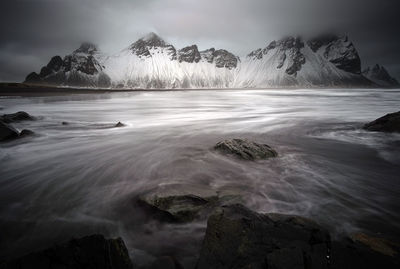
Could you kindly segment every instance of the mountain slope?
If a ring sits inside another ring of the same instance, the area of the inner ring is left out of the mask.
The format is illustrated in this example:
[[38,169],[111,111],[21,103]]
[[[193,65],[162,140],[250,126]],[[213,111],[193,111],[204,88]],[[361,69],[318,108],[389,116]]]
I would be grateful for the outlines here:
[[382,66],[381,66],[377,64],[372,67],[368,67],[361,73],[367,78],[375,83],[380,86],[387,87],[394,87],[399,86],[399,83],[395,78],[391,77],[387,70]]
[[360,87],[373,86],[382,80],[388,80],[385,75],[386,70],[361,72],[361,60],[356,49],[346,36],[324,35],[306,40],[299,37],[287,37],[280,40],[271,42],[268,46],[253,51],[246,56],[242,60],[227,50],[211,48],[200,52],[196,44],[179,49],[173,46],[154,33],[150,33],[114,55],[106,55],[102,53],[92,44],[85,44],[63,59],[58,56],[53,57],[47,66],[43,67],[39,74],[32,73],[27,76],[26,82],[32,83],[96,87],[129,88],[252,88],[285,87]]
[[108,87],[111,85],[111,81],[107,74],[103,72],[104,67],[102,66],[97,58],[101,55],[96,46],[89,43],[83,43],[80,47],[71,54],[64,57],[64,60],[59,56],[54,56],[47,65],[42,68],[39,74],[33,72],[28,75],[25,80],[25,83],[38,84],[50,84],[54,85],[77,86],[104,87]]

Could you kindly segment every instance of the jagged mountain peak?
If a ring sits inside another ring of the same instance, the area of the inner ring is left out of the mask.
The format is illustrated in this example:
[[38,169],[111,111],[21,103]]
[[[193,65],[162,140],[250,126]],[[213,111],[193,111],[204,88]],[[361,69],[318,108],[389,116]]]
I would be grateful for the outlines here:
[[80,53],[93,54],[97,52],[98,50],[97,44],[96,46],[95,44],[88,42],[83,42],[79,48],[74,51],[74,53]]
[[139,39],[130,46],[129,49],[130,50],[135,54],[140,57],[150,57],[152,53],[151,52],[150,50],[156,48],[166,48],[171,59],[175,59],[176,57],[176,49],[170,44],[166,42],[160,37],[156,34],[152,32],[148,34]]
[[375,83],[382,86],[388,86],[390,87],[399,85],[399,83],[396,79],[391,76],[385,67],[378,64],[376,64],[372,67],[367,67],[362,73],[363,75]]
[[178,51],[178,58],[179,62],[184,62],[193,63],[193,62],[197,63],[200,61],[201,57],[200,53],[198,49],[197,45],[192,45],[183,48]]

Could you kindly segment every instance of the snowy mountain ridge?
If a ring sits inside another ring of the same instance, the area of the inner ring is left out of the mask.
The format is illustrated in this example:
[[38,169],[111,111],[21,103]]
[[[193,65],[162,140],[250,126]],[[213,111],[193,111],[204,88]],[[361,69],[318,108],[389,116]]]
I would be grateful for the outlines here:
[[71,54],[62,58],[58,56],[53,57],[47,66],[43,67],[39,74],[33,72],[27,76],[25,83],[89,87],[161,89],[168,88],[259,88],[282,87],[320,87],[339,86],[346,87],[371,86],[378,83],[373,80],[366,78],[361,71],[361,61],[356,49],[346,36],[326,35],[307,40],[297,37],[287,37],[280,40],[271,42],[268,46],[253,51],[246,56],[242,60],[227,50],[211,48],[200,52],[196,44],[178,50],[173,46],[154,33],[150,33],[114,55],[106,55],[98,50],[96,46],[89,43],[85,43]]

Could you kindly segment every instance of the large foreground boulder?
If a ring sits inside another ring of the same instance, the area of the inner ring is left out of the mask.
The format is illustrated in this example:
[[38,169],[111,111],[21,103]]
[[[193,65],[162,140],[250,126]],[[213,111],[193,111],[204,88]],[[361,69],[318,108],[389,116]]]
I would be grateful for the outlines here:
[[201,185],[181,184],[168,184],[159,186],[141,195],[138,199],[139,205],[148,212],[152,217],[165,222],[170,222],[183,223],[192,221],[198,218],[207,218],[217,206],[241,202],[241,194],[238,192],[230,190],[216,191]]
[[364,125],[363,129],[370,131],[391,132],[400,132],[400,110],[399,112],[391,113],[384,116]]
[[21,121],[31,120],[35,120],[35,118],[27,113],[28,112],[20,111],[15,113],[9,114],[5,114],[1,116],[0,117],[0,121],[2,121],[6,123],[11,123]]
[[214,214],[209,217],[205,236],[196,269],[229,268],[249,268],[290,269],[349,268],[398,268],[398,260],[391,256],[384,255],[358,242],[347,239],[342,242],[331,241],[328,231],[312,221],[302,217],[278,214],[260,214],[253,212],[241,205],[236,204],[222,207],[216,210]]
[[7,124],[1,121],[0,122],[0,141],[4,141],[12,139],[18,138],[19,134],[17,130],[10,125]]
[[101,235],[93,235],[78,239],[74,239],[64,244],[54,246],[54,247],[38,252],[29,254],[22,257],[0,265],[0,269],[26,269],[30,268],[51,269],[57,268],[70,269],[79,269],[83,268],[92,269],[128,269],[133,267],[123,240],[121,238],[115,239],[106,239]]
[[233,155],[241,159],[248,160],[260,160],[275,157],[279,154],[269,146],[265,144],[260,144],[250,141],[246,139],[229,139],[220,142],[215,145],[214,149],[224,154]]

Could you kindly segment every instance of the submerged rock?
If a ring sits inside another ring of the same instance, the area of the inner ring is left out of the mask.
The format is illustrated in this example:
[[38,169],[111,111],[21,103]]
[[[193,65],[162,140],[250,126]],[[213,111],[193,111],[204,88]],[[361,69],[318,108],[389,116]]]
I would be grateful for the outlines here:
[[370,131],[391,132],[400,132],[400,111],[397,112],[388,114],[369,123],[365,124],[363,128],[366,130]]
[[127,269],[133,268],[126,246],[121,238],[115,239],[106,239],[101,235],[93,235],[78,239],[74,239],[66,243],[52,247],[43,251],[35,252],[8,262],[0,266],[3,269],[22,269],[35,268],[48,269],[53,268],[76,269],[80,268],[113,269]]
[[161,221],[182,223],[192,221],[197,218],[206,217],[217,207],[223,205],[234,203],[241,202],[241,195],[238,191],[230,190],[216,191],[197,185],[173,184],[160,186],[139,197],[138,202],[140,206],[150,212],[152,216]]
[[126,125],[120,122],[119,122],[114,126],[117,127],[125,127]]
[[214,147],[214,149],[222,153],[227,154],[233,155],[241,159],[248,160],[257,160],[266,159],[278,156],[277,152],[269,146],[265,144],[260,144],[250,141],[246,139],[228,139],[230,140],[225,140],[218,143]]
[[27,113],[28,112],[20,111],[15,113],[9,114],[5,114],[2,116],[0,116],[0,120],[6,123],[10,123],[14,122],[30,120],[30,121],[35,120],[35,118]]
[[327,268],[328,262],[330,237],[328,232],[310,220],[301,217],[276,214],[260,214],[253,212],[241,205],[237,204],[220,208],[208,219],[206,234],[202,246],[197,266],[198,269],[207,268]]
[[311,220],[297,216],[271,213],[267,214],[260,214],[252,211],[239,204],[220,207],[209,217],[206,231],[196,269],[227,268],[265,268],[284,269],[288,268],[309,269],[332,268],[336,269],[349,268],[357,268],[361,269],[370,268],[398,268],[400,259],[384,255],[364,245],[347,238],[341,241],[331,241],[328,231]]
[[10,125],[9,125],[5,123],[0,120],[0,141],[4,141],[6,140],[18,138],[19,134],[17,130]]
[[24,129],[20,132],[19,136],[21,137],[33,135],[35,134],[34,132],[28,129]]

